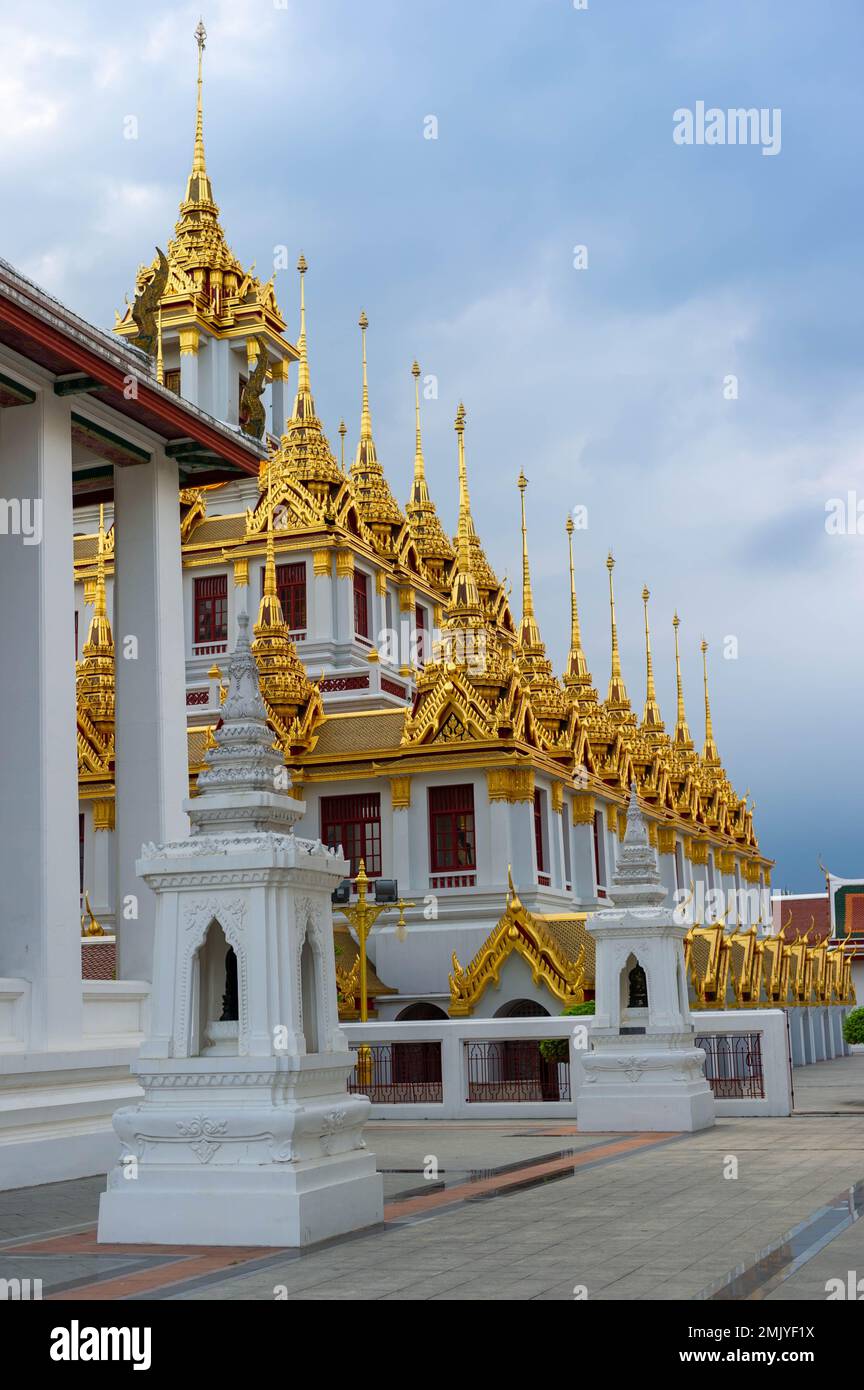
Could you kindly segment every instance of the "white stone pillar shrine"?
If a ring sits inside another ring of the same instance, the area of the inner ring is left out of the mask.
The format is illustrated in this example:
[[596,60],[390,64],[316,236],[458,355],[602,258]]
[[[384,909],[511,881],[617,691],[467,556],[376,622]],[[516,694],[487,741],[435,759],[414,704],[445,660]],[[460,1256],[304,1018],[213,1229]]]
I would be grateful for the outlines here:
[[618,857],[610,891],[613,906],[590,915],[586,926],[596,942],[595,984],[597,1009],[590,1034],[591,1050],[583,1057],[584,1081],[576,1104],[579,1132],[618,1131],[692,1131],[712,1126],[715,1120],[714,1096],[704,1074],[705,1053],[694,1046],[695,1031],[690,1016],[683,947],[687,926],[676,922],[661,880],[656,856],[633,787],[627,815],[627,829]]
[[330,894],[349,869],[340,853],[292,834],[304,805],[276,789],[282,761],[273,747],[248,639],[248,615],[240,613],[222,725],[198,783],[199,795],[186,803],[193,829],[189,838],[145,848],[137,870],[158,896],[150,1035],[134,1068],[145,1099],[113,1116],[124,1149],[100,1203],[99,1241],[159,1244],[302,1246],[382,1220],[382,1180],[362,1137],[370,1101],[345,1089],[354,1061],[339,1026]]

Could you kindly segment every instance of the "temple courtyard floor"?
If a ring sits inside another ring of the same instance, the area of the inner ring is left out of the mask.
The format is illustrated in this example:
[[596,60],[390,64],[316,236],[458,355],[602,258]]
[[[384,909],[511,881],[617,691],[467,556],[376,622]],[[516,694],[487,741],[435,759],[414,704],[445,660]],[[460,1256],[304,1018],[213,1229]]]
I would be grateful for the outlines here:
[[579,1135],[577,1124],[528,1122],[372,1122],[365,1133],[385,1179],[385,1224],[299,1253],[259,1249],[97,1246],[95,1224],[103,1176],[0,1193],[0,1279],[41,1279],[44,1300],[571,1300],[578,1298],[609,1300],[826,1300],[830,1282],[864,1275],[864,1056],[859,1055],[795,1071],[795,1114],[781,1119],[721,1119],[714,1129],[695,1135]]

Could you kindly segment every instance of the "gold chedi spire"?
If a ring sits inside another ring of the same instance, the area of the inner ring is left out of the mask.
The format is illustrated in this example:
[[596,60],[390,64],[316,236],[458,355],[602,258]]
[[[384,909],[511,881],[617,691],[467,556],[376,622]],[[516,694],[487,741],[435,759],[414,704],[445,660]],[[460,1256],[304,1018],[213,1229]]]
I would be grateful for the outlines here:
[[294,741],[292,734],[298,736],[299,725],[309,713],[310,701],[320,705],[320,695],[308,677],[291,638],[278,593],[276,570],[273,513],[272,462],[268,469],[268,512],[264,584],[251,649],[258,666],[261,693],[270,710],[283,724],[289,749]]
[[206,43],[206,31],[202,19],[196,27],[195,36],[198,47],[198,64],[197,87],[196,122],[192,167],[187,183],[185,202],[206,203],[213,204],[212,191],[206,168],[203,134],[203,56]]
[[406,510],[410,532],[418,551],[432,578],[438,585],[443,585],[445,567],[453,560],[454,550],[443,530],[428,488],[422,444],[419,385],[421,370],[419,364],[414,360],[411,371],[414,378],[415,410],[415,448],[413,485]]
[[684,701],[680,659],[679,638],[680,619],[676,611],[673,618],[673,625],[675,645],[677,708],[676,724],[674,734],[674,742],[678,747],[690,750],[694,747],[687,722]]
[[705,761],[716,765],[720,764],[719,753],[714,739],[710,708],[708,681],[707,658],[708,642],[703,638],[701,644],[703,660],[704,698],[705,704],[705,742],[702,755]]
[[425,461],[423,456],[419,390],[419,380],[421,373],[419,364],[415,359],[411,369],[415,385],[415,442],[414,475],[410,503],[416,506],[420,506],[430,503],[430,497],[425,472]]
[[525,491],[529,482],[521,469],[517,484],[519,488],[521,503],[522,563],[522,617],[518,633],[519,644],[522,650],[529,654],[544,654],[544,648],[535,614],[530,573],[525,503]]
[[611,709],[629,710],[629,699],[622,675],[615,608],[613,580],[614,559],[610,550],[606,561],[609,578],[609,590],[611,629],[611,671],[606,703]]
[[298,388],[294,411],[295,416],[299,415],[301,402],[311,398],[311,393],[308,358],[306,328],[305,299],[305,277],[308,267],[305,258],[301,250],[297,265],[297,269],[300,277],[300,330],[297,342],[297,347],[300,354],[298,366]]
[[104,506],[100,505],[97,553],[97,568],[93,615],[90,622],[87,639],[82,650],[82,658],[76,666],[76,698],[79,708],[85,712],[100,731],[106,733],[113,727],[115,701],[114,643],[111,626],[107,616],[105,562]]
[[642,719],[642,731],[660,734],[664,732],[664,725],[656,694],[651,646],[648,607],[650,592],[646,585],[642,592],[644,611],[646,662],[646,699]]
[[[464,404],[460,402],[457,413],[456,424],[458,443],[459,477],[459,527],[464,523],[469,545],[471,569],[485,610],[492,611],[501,593],[501,586],[486,557],[475,528],[471,507],[464,441],[464,430],[467,419]],[[455,542],[458,549],[458,535]]]
[[564,677],[565,686],[591,685],[591,678],[582,644],[576,591],[572,536],[575,528],[572,517],[568,517],[566,524],[569,557],[571,622],[570,647]]
[[472,562],[471,540],[475,533],[471,517],[464,449],[464,434],[466,419],[464,407],[460,402],[454,426],[457,435],[460,503],[459,507],[456,552],[450,596],[447,612],[448,621],[468,618],[479,619],[482,613],[482,604]]
[[301,252],[297,265],[300,281],[300,328],[297,344],[299,353],[297,390],[291,417],[287,422],[280,448],[273,462],[277,472],[303,484],[318,502],[325,506],[343,484],[344,478],[332,453],[321,422],[317,415],[311,388],[306,322],[305,281],[308,265]]
[[368,384],[366,337],[368,322],[365,312],[361,312],[360,321],[362,352],[362,394],[360,436],[354,461],[349,472],[354,484],[358,510],[363,520],[370,528],[379,553],[392,553],[396,547],[395,542],[404,524],[404,519],[385,479],[382,467],[378,459],[372,431]]

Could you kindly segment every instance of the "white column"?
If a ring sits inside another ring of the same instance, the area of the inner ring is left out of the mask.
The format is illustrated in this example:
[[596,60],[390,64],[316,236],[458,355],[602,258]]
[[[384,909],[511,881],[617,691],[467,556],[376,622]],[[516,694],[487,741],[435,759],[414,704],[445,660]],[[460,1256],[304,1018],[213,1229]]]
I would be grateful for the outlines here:
[[[69,401],[54,396],[49,387],[33,404],[0,411],[0,493],[7,503],[19,504],[29,536],[0,532],[0,649],[3,653],[3,708],[0,731],[0,974],[32,982],[31,1048],[44,1049],[80,1043],[82,1028],[78,847],[78,803],[75,716],[73,533]],[[41,542],[24,544],[39,534],[30,522],[41,515]]]
[[116,549],[114,623],[116,658],[116,784],[115,833],[118,957],[118,978],[151,979],[156,899],[136,877],[135,866],[143,843],[182,838],[188,833],[188,822],[181,805],[188,792],[185,692],[185,661],[177,466],[158,448],[149,464],[115,469]]
[[334,636],[333,617],[333,586],[335,582],[333,575],[333,552],[326,551],[329,569],[316,568],[315,552],[312,557],[310,586],[310,568],[307,564],[307,589],[311,602],[311,612],[307,617],[307,638],[318,642],[325,641],[332,642]]

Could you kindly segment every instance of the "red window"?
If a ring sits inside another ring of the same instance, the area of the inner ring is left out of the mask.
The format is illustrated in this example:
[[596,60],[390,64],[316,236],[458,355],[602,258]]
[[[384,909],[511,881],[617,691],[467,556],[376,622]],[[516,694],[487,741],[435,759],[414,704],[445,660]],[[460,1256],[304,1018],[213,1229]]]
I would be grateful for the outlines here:
[[534,794],[533,813],[537,871],[545,872],[544,847],[543,802],[543,794],[539,789],[535,789]]
[[445,872],[460,868],[476,868],[473,785],[467,784],[429,789],[429,804],[431,859],[431,872]]
[[380,795],[376,793],[321,798],[321,840],[330,847],[342,846],[345,857],[350,860],[350,874],[352,878],[358,873],[361,857],[364,861],[368,877],[381,876],[381,848]]
[[[306,565],[303,561],[295,563],[276,565],[276,579],[277,591],[285,620],[291,631],[305,631],[307,618],[306,601]],[[265,573],[262,568],[261,575],[261,588],[263,593]]]
[[82,895],[84,891],[84,865],[85,843],[85,818],[83,814],[79,814],[78,820],[79,822],[79,891]]
[[195,580],[195,640],[197,644],[227,641],[227,574],[200,578]]
[[365,638],[369,639],[369,612],[368,593],[369,583],[368,576],[355,569],[353,582],[354,598],[354,622],[356,635]]
[[418,603],[415,607],[415,629],[416,635],[415,639],[416,663],[418,667],[424,666],[427,658],[426,645],[426,609]]

